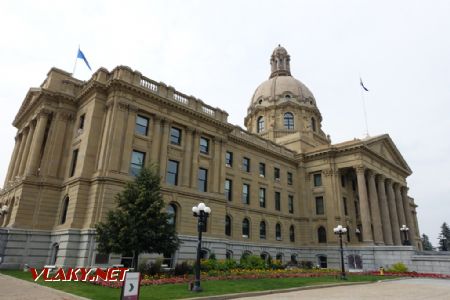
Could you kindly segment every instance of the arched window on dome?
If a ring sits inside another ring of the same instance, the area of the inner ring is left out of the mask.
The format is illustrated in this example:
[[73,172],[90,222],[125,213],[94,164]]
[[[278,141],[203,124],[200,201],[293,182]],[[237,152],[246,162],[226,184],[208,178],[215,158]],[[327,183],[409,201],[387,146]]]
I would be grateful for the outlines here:
[[314,117],[312,117],[311,120],[311,127],[314,132],[316,132],[316,122]]
[[257,132],[259,133],[263,131],[264,129],[264,118],[265,117],[261,116],[259,118],[258,116],[257,123]]
[[294,128],[294,115],[290,112],[288,112],[284,114],[284,128],[288,130],[293,130]]

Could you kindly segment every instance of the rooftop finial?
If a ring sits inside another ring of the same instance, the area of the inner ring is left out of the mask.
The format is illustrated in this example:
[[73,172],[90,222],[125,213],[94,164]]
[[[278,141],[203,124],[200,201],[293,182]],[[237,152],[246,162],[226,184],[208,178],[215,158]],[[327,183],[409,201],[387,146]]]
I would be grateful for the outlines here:
[[270,78],[272,78],[276,76],[291,76],[290,69],[290,57],[288,53],[285,48],[278,44],[278,46],[273,52],[271,56],[270,62],[271,66],[271,73]]

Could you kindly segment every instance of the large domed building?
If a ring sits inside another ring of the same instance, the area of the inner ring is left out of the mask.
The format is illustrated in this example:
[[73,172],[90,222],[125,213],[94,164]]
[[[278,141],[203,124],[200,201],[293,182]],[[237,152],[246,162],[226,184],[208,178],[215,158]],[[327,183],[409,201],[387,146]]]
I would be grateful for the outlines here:
[[[64,71],[53,67],[40,87],[29,90],[13,122],[17,129],[16,142],[4,186],[0,193],[0,268],[54,264],[62,266],[102,266],[129,262],[129,253],[100,254],[96,250],[94,226],[115,206],[114,196],[144,167],[152,163],[158,163],[162,181],[161,192],[182,243],[179,251],[164,255],[170,265],[195,258],[197,234],[196,218],[192,216],[191,208],[202,201],[212,209],[204,239],[202,255],[238,259],[243,255],[252,254],[280,259],[284,262],[310,261],[322,267],[339,267],[338,240],[332,230],[339,224],[349,229],[344,239],[346,251],[346,267],[350,269],[371,269],[403,260],[412,269],[418,269],[411,258],[421,246],[414,202],[409,195],[406,179],[412,172],[388,134],[333,144],[321,128],[322,117],[315,97],[305,85],[291,74],[290,57],[285,48],[277,46],[270,58],[270,77],[257,87],[250,101],[245,122],[246,130],[227,122],[228,114],[161,82],[153,80],[127,67],[119,66],[110,71],[100,67],[88,81],[81,81]],[[410,230],[406,238],[400,235],[400,225],[407,225]],[[144,254],[140,260],[156,258],[157,254]]]

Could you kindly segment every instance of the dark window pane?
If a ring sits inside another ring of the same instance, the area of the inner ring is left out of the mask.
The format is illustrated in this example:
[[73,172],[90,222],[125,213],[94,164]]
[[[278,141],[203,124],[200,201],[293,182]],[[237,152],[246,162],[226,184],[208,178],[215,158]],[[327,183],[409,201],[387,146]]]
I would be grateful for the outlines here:
[[274,196],[275,200],[275,209],[279,211],[281,210],[281,196],[280,192],[275,192]]
[[228,151],[227,150],[225,159],[226,165],[227,166],[231,167],[233,163],[233,153]]
[[95,264],[97,265],[101,265],[108,264],[109,262],[109,254],[96,253],[95,260]]
[[64,224],[66,220],[68,208],[69,202],[69,198],[70,197],[66,196],[63,201],[63,206],[61,216],[60,224]]
[[148,129],[149,119],[145,117],[138,115],[136,119],[136,124],[135,131],[137,134],[146,135],[148,134]]
[[288,197],[288,205],[289,213],[294,213],[294,204],[293,197],[294,196],[290,195]]
[[290,233],[289,231],[290,235],[290,241],[293,242],[295,241],[295,233],[294,226],[291,226],[290,229]]
[[266,239],[266,224],[263,220],[261,223],[260,221],[260,239]]
[[324,208],[323,197],[317,197],[315,198],[316,204],[316,214],[319,215],[323,215],[324,213]]
[[242,225],[242,233],[243,237],[248,238],[249,236],[250,227],[249,229],[249,223],[248,219],[244,219]]
[[281,240],[281,225],[277,223],[276,226],[275,230],[276,232],[276,240]]
[[294,129],[294,117],[292,113],[289,112],[284,114],[284,125],[285,129],[291,130]]
[[321,174],[314,174],[314,186],[317,187],[322,185]]
[[145,157],[145,153],[133,150],[132,154],[130,170],[130,174],[133,176],[137,176],[144,165]]
[[264,177],[265,175],[265,164],[263,163],[259,163],[259,172],[260,176]]
[[260,188],[259,193],[259,199],[260,207],[265,208],[266,204],[266,192],[265,188]]
[[326,232],[325,228],[321,226],[321,227],[318,228],[318,242],[321,243],[326,243],[327,241]]
[[264,129],[264,119],[261,115],[257,120],[257,132],[259,133],[263,131]]
[[84,129],[85,119],[85,114],[84,114],[80,116],[79,123],[79,129]]
[[232,201],[232,181],[233,180],[227,179],[225,181],[225,196],[228,201]]
[[287,172],[287,179],[288,185],[292,185],[293,183],[293,174],[291,172]]
[[71,165],[70,174],[69,178],[70,177],[73,177],[75,173],[77,163],[78,153],[78,151],[80,150],[77,149],[73,150]]
[[178,161],[170,160],[168,161],[167,170],[166,183],[173,185],[178,185],[178,173],[179,163]]
[[200,152],[204,154],[208,154],[209,152],[209,140],[203,137],[201,137],[200,140]]
[[249,196],[250,190],[250,186],[247,184],[243,184],[242,197],[242,202],[245,204],[249,204],[250,194]]
[[181,145],[181,138],[182,134],[181,129],[175,127],[171,127],[170,136],[170,143],[176,145]]
[[206,169],[200,168],[199,167],[198,178],[198,190],[202,192],[206,192],[207,190],[207,177],[208,173]]
[[176,224],[176,214],[177,210],[175,205],[173,204],[169,204],[166,209],[166,213],[167,213],[169,217],[168,222],[169,224],[174,225]]
[[348,214],[347,199],[346,197],[343,197],[344,212],[347,217]]
[[277,181],[281,180],[280,179],[280,169],[278,168],[274,168],[274,179]]
[[231,218],[228,216],[226,216],[225,221],[225,233],[227,236],[231,236]]
[[243,159],[243,171],[248,172],[250,172],[250,159],[245,157]]

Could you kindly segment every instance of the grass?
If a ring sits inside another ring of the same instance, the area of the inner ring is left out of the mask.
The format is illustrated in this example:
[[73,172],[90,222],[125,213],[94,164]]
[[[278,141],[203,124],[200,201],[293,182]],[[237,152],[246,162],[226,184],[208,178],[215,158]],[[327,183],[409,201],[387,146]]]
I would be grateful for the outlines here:
[[[216,295],[234,293],[281,289],[343,282],[333,276],[323,276],[325,277],[305,278],[280,278],[231,280],[215,281],[202,281],[203,292],[196,294],[188,291],[187,284],[172,284],[148,286],[142,286],[140,292],[140,299],[176,299]],[[75,282],[45,282],[39,279],[38,284],[64,291],[73,294],[88,298],[101,300],[105,299],[119,299],[122,290],[94,285],[89,283]],[[2,270],[1,273],[17,278],[28,281],[33,281],[30,272],[26,272],[14,270]],[[373,282],[383,278],[379,276],[363,275],[350,275],[347,282]]]

